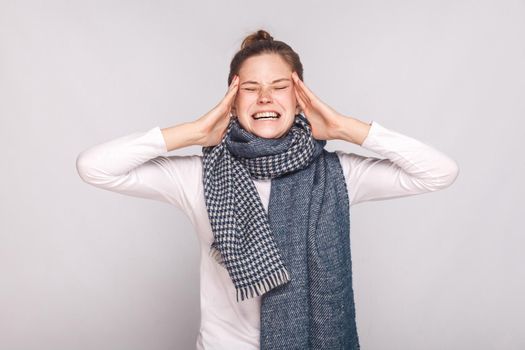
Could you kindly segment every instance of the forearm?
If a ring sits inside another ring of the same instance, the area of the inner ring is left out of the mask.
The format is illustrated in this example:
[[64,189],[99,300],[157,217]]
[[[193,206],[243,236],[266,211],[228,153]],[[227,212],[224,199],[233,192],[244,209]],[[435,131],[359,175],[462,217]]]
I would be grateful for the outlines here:
[[338,120],[335,130],[335,138],[360,145],[361,145],[366,138],[370,129],[371,125],[370,124],[351,117],[343,116],[341,115]]
[[174,126],[161,129],[162,134],[164,138],[166,145],[167,151],[171,151],[177,149],[194,145],[199,145],[203,136],[201,133],[200,129],[195,122],[186,122]]

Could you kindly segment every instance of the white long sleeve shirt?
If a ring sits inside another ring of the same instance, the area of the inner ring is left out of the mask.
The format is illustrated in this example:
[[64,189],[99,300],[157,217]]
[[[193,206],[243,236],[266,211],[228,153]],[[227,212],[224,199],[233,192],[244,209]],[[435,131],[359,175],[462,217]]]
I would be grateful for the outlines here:
[[[86,182],[97,187],[127,195],[162,201],[173,205],[181,210],[188,216],[196,231],[200,244],[200,291],[201,323],[196,345],[197,350],[214,350],[259,349],[260,311],[260,296],[237,303],[235,288],[225,268],[217,264],[208,254],[213,237],[205,203],[202,180],[202,155],[179,156],[175,155],[166,156],[167,147],[159,126],[149,130],[138,132],[90,147],[78,155],[76,164],[79,175]],[[458,165],[454,160],[434,148],[415,139],[386,128],[373,120],[368,134],[361,146],[386,158],[366,157],[358,154],[335,151],[340,159],[349,192],[350,206],[367,201],[409,196],[446,188],[454,182],[459,173]],[[266,212],[268,209],[271,180],[253,180]]]

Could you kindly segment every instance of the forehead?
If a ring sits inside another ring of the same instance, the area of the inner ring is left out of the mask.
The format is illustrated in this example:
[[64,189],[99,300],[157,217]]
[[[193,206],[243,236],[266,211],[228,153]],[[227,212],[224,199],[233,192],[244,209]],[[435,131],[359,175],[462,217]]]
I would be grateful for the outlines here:
[[241,81],[247,81],[270,84],[279,79],[286,78],[290,78],[292,71],[288,64],[277,54],[264,54],[262,55],[254,56],[249,58],[244,61],[239,71],[239,76]]

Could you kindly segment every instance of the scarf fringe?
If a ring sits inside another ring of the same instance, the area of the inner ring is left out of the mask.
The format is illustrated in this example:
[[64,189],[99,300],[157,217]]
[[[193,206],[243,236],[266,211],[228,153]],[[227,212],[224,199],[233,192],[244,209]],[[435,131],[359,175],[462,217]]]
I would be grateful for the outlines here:
[[[287,270],[284,266],[283,268],[266,277],[255,284],[241,288],[236,288],[236,299],[239,303],[239,298],[243,300],[255,297],[256,296],[260,296],[265,293],[278,286],[290,281],[290,277]],[[209,255],[215,259],[221,266],[225,267],[224,261],[221,254],[219,250],[212,246],[210,249]]]
[[278,286],[290,281],[290,278],[287,270],[284,266],[283,268],[266,277],[260,281],[253,285],[248,286],[241,288],[237,288],[236,293],[236,297],[238,303],[239,301],[239,297],[243,300],[257,296],[260,296],[265,293]]

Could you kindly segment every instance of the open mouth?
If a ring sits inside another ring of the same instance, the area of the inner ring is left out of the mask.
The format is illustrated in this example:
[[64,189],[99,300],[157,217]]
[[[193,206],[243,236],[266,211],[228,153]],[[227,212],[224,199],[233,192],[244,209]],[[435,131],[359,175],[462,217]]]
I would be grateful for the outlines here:
[[276,112],[263,112],[261,113],[256,113],[252,115],[252,119],[253,118],[256,120],[273,120],[278,119],[280,118],[280,114]]

